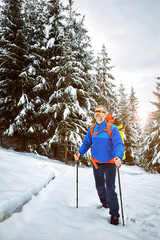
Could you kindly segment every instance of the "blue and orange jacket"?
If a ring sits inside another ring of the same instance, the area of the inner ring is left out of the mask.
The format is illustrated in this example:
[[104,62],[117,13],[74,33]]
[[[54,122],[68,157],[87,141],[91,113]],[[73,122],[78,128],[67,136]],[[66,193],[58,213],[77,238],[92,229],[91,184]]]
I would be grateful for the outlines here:
[[[114,125],[112,123],[111,127],[112,139],[110,137],[107,131],[104,131],[99,133],[94,136],[94,133],[91,138],[91,136],[90,127],[84,139],[83,143],[79,149],[78,152],[80,152],[81,156],[82,157],[87,151],[91,146],[91,155],[92,155],[91,159],[95,167],[98,168],[95,162],[104,163],[114,163],[114,158],[118,156],[121,160],[123,159],[124,151],[124,145],[120,134],[118,128]],[[106,129],[106,119],[104,122],[99,125],[97,122],[94,128],[93,133],[96,132],[103,131],[101,130]]]

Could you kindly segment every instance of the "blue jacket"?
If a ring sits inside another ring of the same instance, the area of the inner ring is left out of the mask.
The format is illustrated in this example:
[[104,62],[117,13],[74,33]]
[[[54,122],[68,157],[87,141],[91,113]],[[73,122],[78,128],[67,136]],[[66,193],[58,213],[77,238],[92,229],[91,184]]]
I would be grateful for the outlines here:
[[[91,153],[92,157],[99,161],[100,162],[107,162],[116,157],[118,157],[122,160],[123,159],[124,151],[124,145],[120,134],[118,129],[115,125],[111,124],[112,140],[110,137],[107,131],[103,131],[103,132],[97,134],[96,136],[92,135],[92,137],[91,138],[90,127],[84,139],[83,143],[79,149],[80,150],[77,151],[81,153],[81,157],[86,153],[88,149],[92,146]],[[104,122],[100,124],[100,125],[96,123],[93,132],[96,132],[106,129],[106,119]]]

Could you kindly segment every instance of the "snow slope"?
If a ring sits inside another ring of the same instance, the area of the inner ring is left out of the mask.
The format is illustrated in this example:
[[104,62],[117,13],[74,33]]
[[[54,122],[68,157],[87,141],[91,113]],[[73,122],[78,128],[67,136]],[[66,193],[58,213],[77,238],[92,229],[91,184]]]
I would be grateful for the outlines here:
[[[67,166],[57,161],[53,161],[45,157],[26,153],[20,153],[0,148],[0,220],[4,215],[10,214],[19,206],[23,203],[27,202],[19,212],[14,213],[11,217],[0,223],[0,240],[73,240],[99,240],[103,239],[124,240],[139,240],[143,239],[150,240],[160,239],[160,174],[155,175],[147,173],[142,169],[138,167],[131,167],[123,165],[120,169],[123,203],[124,207],[125,227],[121,224],[117,226],[109,225],[109,210],[104,208],[98,209],[99,202],[94,185],[94,181],[92,172],[92,168],[85,168],[79,167],[79,208],[76,208],[76,167]],[[117,192],[119,193],[117,182]]]

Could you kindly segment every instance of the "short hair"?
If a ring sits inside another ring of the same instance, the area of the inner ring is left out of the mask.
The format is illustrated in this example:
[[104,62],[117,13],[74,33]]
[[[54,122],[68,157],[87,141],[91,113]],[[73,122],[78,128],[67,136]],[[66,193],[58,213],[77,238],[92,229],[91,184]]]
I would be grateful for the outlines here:
[[107,110],[105,106],[103,105],[99,105],[94,109],[96,110],[98,108],[103,108],[105,112],[106,114],[107,112]]

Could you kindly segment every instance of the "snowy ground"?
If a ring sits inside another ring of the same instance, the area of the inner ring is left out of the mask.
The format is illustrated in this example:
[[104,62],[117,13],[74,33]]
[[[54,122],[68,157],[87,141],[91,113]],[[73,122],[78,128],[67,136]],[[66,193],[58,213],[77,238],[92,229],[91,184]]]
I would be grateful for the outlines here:
[[[47,158],[37,155],[24,153],[24,154],[0,148],[0,240],[89,240],[99,240],[103,239],[122,240],[139,240],[143,239],[150,240],[160,239],[160,174],[155,175],[147,173],[142,169],[137,167],[131,167],[123,165],[120,169],[125,222],[125,226],[121,224],[115,227],[108,222],[109,218],[108,209],[98,209],[99,202],[94,185],[94,181],[92,172],[92,168],[79,168],[79,208],[76,208],[76,167],[67,166],[57,161],[52,161]],[[15,213],[11,214],[17,207],[22,206],[24,202],[28,202],[21,208],[17,209]],[[2,220],[4,216],[11,216],[3,222]],[[119,193],[117,184],[117,192]]]

